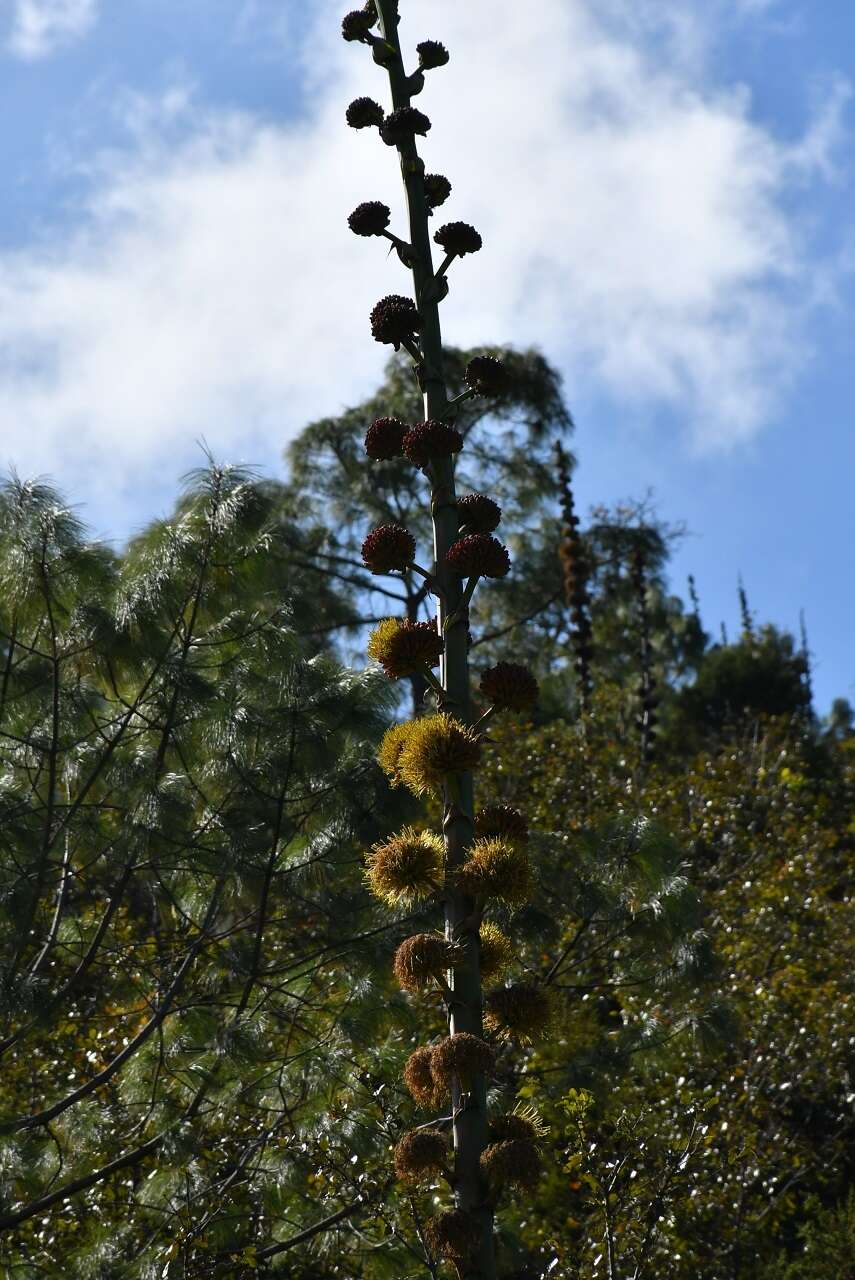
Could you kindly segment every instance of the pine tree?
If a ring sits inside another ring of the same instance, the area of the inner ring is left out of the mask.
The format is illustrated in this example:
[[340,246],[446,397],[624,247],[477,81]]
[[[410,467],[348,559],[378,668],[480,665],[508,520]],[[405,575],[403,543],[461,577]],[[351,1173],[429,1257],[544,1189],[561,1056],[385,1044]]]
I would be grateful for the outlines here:
[[375,833],[372,798],[381,782],[364,737],[379,737],[391,700],[378,676],[345,672],[331,658],[304,653],[281,596],[276,526],[264,488],[238,469],[212,466],[194,476],[175,514],[138,537],[121,558],[92,543],[58,495],[46,485],[11,481],[0,494],[0,636],[4,671],[0,688],[0,1059],[0,1269],[131,1275],[156,1265],[198,1275],[203,1259],[231,1256],[236,1242],[264,1243],[278,1224],[271,1197],[280,1175],[265,1153],[295,1116],[295,1098],[322,1100],[313,1072],[332,1056],[324,1047],[353,992],[324,958],[348,952],[359,929],[360,894],[354,880],[355,842]]

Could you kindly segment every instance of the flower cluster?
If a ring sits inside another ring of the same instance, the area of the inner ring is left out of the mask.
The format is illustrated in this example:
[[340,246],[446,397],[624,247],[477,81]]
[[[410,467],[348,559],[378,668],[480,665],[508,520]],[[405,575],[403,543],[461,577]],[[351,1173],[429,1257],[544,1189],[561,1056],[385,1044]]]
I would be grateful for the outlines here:
[[417,44],[416,49],[419,59],[419,66],[424,70],[436,68],[447,64],[450,57],[448,50],[441,42],[426,40]]
[[457,429],[442,421],[427,420],[411,427],[404,438],[402,446],[403,452],[410,461],[421,467],[427,466],[433,459],[453,456],[463,448],[463,437]]
[[402,1181],[413,1183],[420,1181],[426,1175],[445,1171],[448,1155],[448,1141],[441,1131],[430,1128],[413,1131],[405,1134],[397,1144],[394,1154],[394,1165],[396,1174]]
[[532,887],[532,874],[530,860],[526,850],[495,837],[481,837],[473,842],[468,860],[459,868],[456,878],[459,888],[466,894],[475,899],[498,900],[513,906],[522,905],[529,899]]
[[389,207],[380,201],[369,201],[359,204],[348,217],[348,225],[355,234],[362,236],[375,236],[382,235],[389,225],[391,214]]
[[449,255],[461,257],[479,251],[482,247],[482,239],[479,233],[470,225],[463,222],[451,222],[440,227],[434,234],[434,241]]
[[523,665],[509,662],[500,662],[483,673],[479,687],[482,694],[492,705],[495,710],[520,712],[529,710],[537,703],[539,690],[537,681],[529,668]]
[[403,106],[390,113],[380,125],[380,133],[383,140],[388,146],[399,146],[410,141],[417,135],[425,136],[431,127],[431,123],[427,116],[416,108],[409,106]]
[[411,533],[402,526],[393,524],[379,526],[369,533],[362,544],[362,556],[364,564],[372,573],[379,574],[394,572],[403,572],[413,562],[416,547],[415,540]]
[[464,379],[468,387],[477,394],[489,397],[494,397],[502,394],[507,384],[507,371],[503,362],[497,358],[488,355],[476,356],[467,364],[464,374]]
[[416,795],[438,794],[447,780],[452,775],[469,772],[479,766],[481,750],[479,739],[472,729],[446,713],[442,713],[407,722],[405,726],[396,726],[394,762],[389,749],[384,752],[381,744],[380,762],[389,776],[404,785]]
[[487,805],[475,814],[475,834],[480,837],[497,837],[513,844],[526,844],[528,840],[528,825],[522,814],[513,807],[502,804]]
[[480,1160],[481,1172],[494,1194],[507,1187],[514,1187],[524,1190],[530,1190],[536,1185],[541,1173],[541,1157],[535,1144],[525,1139],[512,1139],[491,1144],[485,1148]]
[[377,342],[392,345],[397,351],[401,344],[411,341],[422,325],[415,303],[410,298],[400,295],[387,295],[378,302],[371,311],[370,318],[372,335]]
[[364,41],[369,32],[376,22],[376,13],[372,4],[363,9],[349,12],[342,21],[342,35],[345,40],[350,42],[357,41]]
[[400,944],[396,951],[393,963],[393,972],[400,986],[407,991],[418,992],[432,985],[434,981],[441,979],[443,973],[455,967],[461,960],[461,948],[438,934],[423,933],[412,936]]
[[365,450],[369,457],[376,461],[389,460],[403,455],[403,441],[409,429],[408,424],[395,417],[383,417],[373,421],[367,429],[364,442]]
[[399,834],[373,846],[366,860],[366,879],[371,890],[377,897],[391,905],[410,903],[430,896],[441,888],[443,874],[443,845],[441,839],[432,833],[405,827]]
[[452,187],[450,182],[444,175],[436,174],[424,174],[424,192],[430,213],[445,202],[451,193]]
[[449,1087],[454,1079],[458,1080],[462,1089],[466,1090],[471,1086],[477,1076],[489,1074],[494,1066],[495,1052],[485,1041],[470,1033],[460,1032],[446,1037],[433,1048],[431,1056],[431,1071],[435,1082]]
[[482,980],[497,980],[505,974],[515,958],[513,946],[510,939],[494,924],[488,921],[481,924],[479,935],[480,953],[480,971]]
[[438,665],[443,652],[443,641],[435,625],[428,622],[412,622],[407,619],[388,618],[382,621],[371,634],[367,648],[368,655],[380,663],[388,677],[399,679]]
[[462,577],[483,577],[498,579],[507,576],[510,570],[510,558],[507,549],[496,538],[484,534],[477,533],[464,536],[452,544],[446,555],[446,565]]
[[529,984],[517,984],[494,990],[486,997],[484,1023],[488,1029],[501,1038],[512,1039],[525,1043],[531,1042],[545,1034],[552,1015],[552,1003],[546,988]]
[[427,1244],[434,1255],[455,1263],[465,1263],[473,1258],[477,1249],[479,1234],[478,1223],[470,1214],[456,1209],[439,1214],[425,1224],[425,1236]]
[[362,129],[381,125],[385,115],[383,108],[375,101],[368,97],[360,97],[351,102],[346,111],[346,121],[349,126],[355,129]]
[[458,499],[459,525],[471,534],[490,534],[497,528],[501,520],[501,509],[495,501],[484,495],[475,493],[464,496]]

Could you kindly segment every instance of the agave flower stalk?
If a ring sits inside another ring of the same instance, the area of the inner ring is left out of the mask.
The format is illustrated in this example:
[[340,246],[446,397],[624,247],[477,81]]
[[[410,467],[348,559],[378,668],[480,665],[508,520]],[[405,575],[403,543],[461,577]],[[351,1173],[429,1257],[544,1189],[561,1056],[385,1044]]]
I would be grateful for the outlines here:
[[[392,133],[399,156],[409,222],[408,253],[419,320],[417,335],[409,336],[404,344],[416,362],[426,422],[439,422],[452,416],[444,374],[439,304],[446,291],[441,277],[434,273],[424,166],[417,151],[416,137],[425,127],[417,120],[417,131],[396,130]],[[456,886],[455,878],[474,836],[474,793],[472,773],[455,773],[452,785],[445,785],[443,826],[446,878],[444,894],[445,937],[458,948],[459,962],[448,972],[448,1028],[451,1035],[463,1033],[483,1037],[478,927],[472,928],[474,901]],[[443,641],[440,674],[442,709],[466,726],[472,722],[468,652],[468,593],[459,574],[447,563],[447,553],[460,536],[453,456],[434,457],[425,471],[430,481],[438,629]],[[492,1234],[492,1210],[485,1197],[480,1161],[489,1139],[484,1072],[474,1072],[464,1093],[457,1077],[452,1080],[455,1203],[458,1210],[470,1215],[478,1227],[471,1263],[481,1280],[494,1280],[496,1273]],[[388,74],[392,101],[392,115],[410,107],[413,90],[422,87],[405,69],[398,34],[398,0],[373,0],[379,22],[379,38],[385,46],[380,61]]]
[[[436,458],[431,465],[431,504],[438,599],[438,625],[445,642],[440,671],[444,707],[465,724],[471,721],[467,614],[461,578],[446,565],[446,555],[458,537],[459,529],[453,458]],[[413,249],[412,272],[415,296],[421,319],[419,376],[424,398],[424,420],[442,420],[449,400],[444,378],[438,290],[435,286],[422,164],[413,137],[398,144],[410,226],[409,242]],[[455,1201],[459,1209],[479,1217],[481,1228],[478,1249],[478,1274],[485,1280],[492,1280],[496,1273],[492,1237],[492,1212],[484,1202],[480,1160],[488,1141],[485,1077],[478,1072],[464,1096],[457,1081],[452,1084]],[[473,912],[473,901],[449,883],[445,898],[445,935],[463,948],[463,960],[450,972],[449,1032],[483,1036],[478,934],[466,925]],[[457,775],[454,796],[446,789],[443,829],[447,873],[462,865],[474,833],[474,790],[471,772]],[[394,109],[409,104],[409,88],[397,34],[397,0],[377,0],[381,34],[395,52],[387,64]]]
[[[501,507],[486,494],[456,495],[455,459],[465,443],[455,424],[457,406],[472,396],[499,397],[506,387],[506,367],[492,355],[474,356],[463,375],[468,389],[450,401],[444,374],[439,307],[449,291],[444,272],[452,260],[480,251],[483,241],[473,226],[456,220],[441,226],[431,239],[446,253],[438,271],[434,271],[428,217],[450,195],[450,183],[440,175],[425,175],[415,141],[430,130],[430,119],[409,101],[425,87],[424,71],[443,66],[450,55],[433,39],[418,45],[420,68],[407,75],[398,38],[398,0],[369,0],[364,10],[348,13],[342,26],[345,39],[367,45],[390,79],[392,111],[360,98],[347,109],[346,120],[353,128],[378,128],[381,141],[398,152],[406,199],[410,236],[398,258],[412,274],[414,298],[390,293],[374,306],[369,320],[375,340],[409,351],[423,399],[424,421],[410,425],[389,417],[375,419],[366,432],[365,447],[369,459],[405,458],[424,475],[429,486],[434,565],[428,570],[417,565],[415,537],[402,525],[379,525],[363,541],[363,562],[372,573],[417,572],[425,576],[438,607],[432,622],[384,619],[369,640],[369,653],[393,679],[416,672],[436,696],[436,712],[389,728],[377,756],[392,785],[442,798],[442,837],[408,828],[372,850],[366,861],[366,879],[374,895],[389,905],[431,898],[444,913],[443,932],[418,934],[400,943],[392,970],[401,987],[411,995],[438,989],[445,1002],[447,1035],[437,1043],[419,1045],[405,1064],[403,1080],[417,1106],[436,1110],[450,1094],[454,1154],[447,1170],[441,1129],[404,1135],[397,1147],[396,1175],[411,1183],[440,1171],[453,1187],[454,1204],[425,1222],[422,1238],[429,1253],[453,1266],[461,1280],[496,1280],[492,1221],[499,1190],[529,1185],[540,1160],[530,1138],[516,1137],[527,1149],[516,1152],[526,1177],[513,1177],[514,1153],[488,1120],[486,1082],[495,1065],[496,1050],[483,1038],[486,1024],[495,1042],[513,1038],[524,1044],[545,1027],[545,995],[529,986],[499,988],[484,996],[481,977],[501,978],[512,955],[512,944],[484,915],[493,903],[521,906],[532,888],[525,819],[503,806],[475,814],[473,772],[480,764],[483,730],[492,715],[529,713],[538,699],[538,684],[526,666],[504,661],[482,673],[478,691],[488,707],[472,712],[468,656],[470,602],[481,580],[503,578],[511,569],[507,548],[492,534],[501,521]],[[387,228],[391,211],[377,200],[360,205],[347,220],[356,235],[395,237]],[[380,34],[370,33],[376,16]],[[430,671],[439,661],[439,679]]]

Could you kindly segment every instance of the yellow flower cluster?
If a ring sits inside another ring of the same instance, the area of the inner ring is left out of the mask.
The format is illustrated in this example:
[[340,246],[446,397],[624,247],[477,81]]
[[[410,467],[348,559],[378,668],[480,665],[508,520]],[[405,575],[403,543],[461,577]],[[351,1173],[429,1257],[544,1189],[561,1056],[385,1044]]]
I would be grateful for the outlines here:
[[374,845],[366,860],[366,878],[370,888],[377,897],[388,904],[409,903],[428,897],[442,887],[444,852],[442,840],[432,833],[405,826],[400,833],[381,843]]
[[480,763],[480,743],[473,730],[448,714],[442,713],[394,726],[383,736],[378,753],[378,761],[394,785],[403,784],[417,796],[427,793],[438,794],[449,776],[473,770]]
[[532,872],[529,857],[525,848],[515,846],[500,838],[487,837],[474,840],[467,862],[457,872],[458,887],[474,898],[497,899],[511,905],[522,905],[528,900],[532,887]]

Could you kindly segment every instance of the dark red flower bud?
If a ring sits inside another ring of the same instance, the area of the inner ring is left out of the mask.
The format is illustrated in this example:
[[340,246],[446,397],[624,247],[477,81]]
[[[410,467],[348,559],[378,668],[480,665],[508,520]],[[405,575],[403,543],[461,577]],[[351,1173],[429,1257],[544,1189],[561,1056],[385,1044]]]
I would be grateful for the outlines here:
[[452,189],[451,183],[445,176],[438,174],[424,174],[424,187],[426,200],[429,207],[429,213],[444,203],[450,194]]
[[472,534],[461,538],[452,544],[446,556],[446,564],[462,577],[477,577],[502,578],[510,571],[510,559],[507,549],[496,538],[482,534]]
[[484,396],[495,396],[501,394],[507,383],[507,370],[502,361],[489,355],[476,356],[467,364],[464,376],[466,382],[470,389]]
[[409,298],[399,295],[387,295],[378,302],[372,310],[370,318],[372,334],[376,341],[393,345],[397,351],[403,341],[411,339],[420,327],[420,318],[414,302]]
[[479,685],[482,695],[498,710],[522,711],[531,709],[537,702],[539,690],[537,681],[527,666],[515,663],[501,662],[484,672]]
[[375,23],[377,14],[372,7],[361,10],[355,10],[347,13],[342,21],[342,36],[347,41],[356,41],[363,40]]
[[424,136],[431,127],[431,123],[427,116],[416,108],[405,106],[392,111],[384,120],[380,130],[381,136],[386,144],[390,146],[398,145],[411,139],[416,135]]
[[452,222],[440,227],[434,235],[434,241],[442,247],[446,253],[461,256],[479,251],[482,246],[482,239],[479,233],[471,226],[463,222]]
[[416,47],[419,57],[419,66],[425,70],[439,67],[448,63],[450,56],[445,46],[440,42],[429,40],[418,43]]
[[376,419],[367,429],[364,442],[366,453],[374,460],[388,460],[403,455],[403,440],[409,429],[408,424],[394,417]]
[[441,421],[430,420],[413,425],[408,431],[403,441],[403,452],[410,461],[421,467],[426,466],[433,458],[448,457],[459,452],[463,445],[463,438],[458,430]]
[[391,524],[377,527],[368,534],[362,545],[362,558],[367,568],[373,573],[386,573],[404,570],[414,560],[416,545],[413,535],[401,525]]
[[362,236],[371,236],[380,235],[387,229],[390,219],[390,208],[380,201],[369,201],[360,204],[351,214],[348,218],[348,225],[355,234]]
[[488,497],[480,494],[470,494],[458,499],[459,522],[461,526],[466,528],[470,533],[488,534],[493,532],[499,525],[501,518],[501,509],[498,504]]
[[356,129],[361,129],[374,126],[378,126],[384,121],[384,109],[376,102],[368,97],[360,97],[351,102],[346,111],[346,121],[349,126]]

